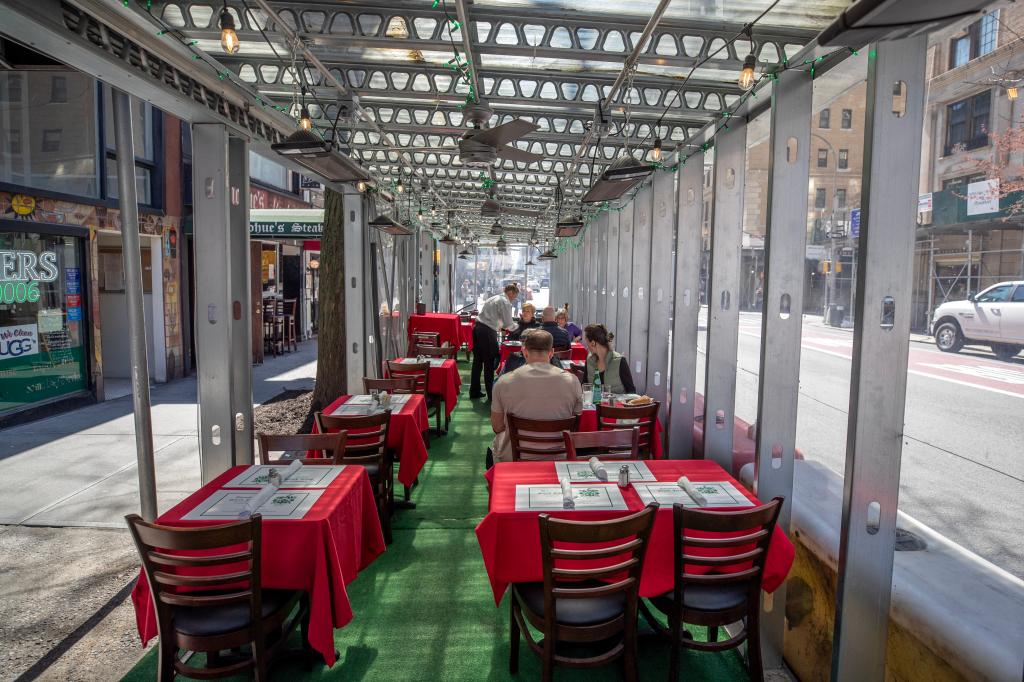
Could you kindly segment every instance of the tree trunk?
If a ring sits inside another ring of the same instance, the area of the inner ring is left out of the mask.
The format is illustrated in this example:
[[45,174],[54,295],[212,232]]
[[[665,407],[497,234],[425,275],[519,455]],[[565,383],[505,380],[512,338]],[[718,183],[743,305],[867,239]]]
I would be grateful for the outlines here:
[[347,385],[345,311],[345,286],[344,257],[345,243],[343,194],[325,187],[324,202],[324,219],[321,243],[319,275],[319,304],[318,355],[316,377],[310,412],[301,431],[308,432],[312,424],[313,413],[320,410],[348,391]]

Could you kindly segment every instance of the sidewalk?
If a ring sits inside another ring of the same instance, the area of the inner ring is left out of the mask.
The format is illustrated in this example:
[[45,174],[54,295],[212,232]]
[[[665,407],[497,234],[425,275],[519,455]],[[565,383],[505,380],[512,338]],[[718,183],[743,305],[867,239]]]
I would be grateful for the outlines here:
[[[853,327],[835,327],[825,324],[823,316],[819,315],[805,314],[803,316],[803,322],[805,327],[814,327],[832,330],[841,331],[853,332]],[[934,339],[931,335],[912,332],[910,332],[909,337],[912,342],[930,344],[934,344]]]
[[[0,680],[63,679],[117,679],[144,653],[135,628],[134,613],[128,596],[138,572],[138,559],[123,520],[124,515],[139,511],[138,481],[131,397],[127,396],[0,431],[0,470],[4,499],[0,509],[0,592],[0,640],[6,644],[0,655]],[[163,512],[200,487],[195,377],[152,387],[152,412],[159,510]],[[316,341],[300,343],[298,352],[274,358],[253,369],[253,399],[258,404],[286,389],[312,388],[316,367]]]

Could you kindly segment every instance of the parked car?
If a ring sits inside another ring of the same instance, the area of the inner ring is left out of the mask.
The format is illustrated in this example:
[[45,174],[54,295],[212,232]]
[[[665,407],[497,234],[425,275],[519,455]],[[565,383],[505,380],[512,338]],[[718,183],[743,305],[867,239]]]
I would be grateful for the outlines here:
[[944,352],[957,352],[966,344],[976,344],[989,345],[996,356],[1003,360],[1010,360],[1024,348],[1024,281],[1010,281],[996,284],[977,294],[970,295],[967,300],[944,303],[937,308],[934,315],[933,333],[937,347]]

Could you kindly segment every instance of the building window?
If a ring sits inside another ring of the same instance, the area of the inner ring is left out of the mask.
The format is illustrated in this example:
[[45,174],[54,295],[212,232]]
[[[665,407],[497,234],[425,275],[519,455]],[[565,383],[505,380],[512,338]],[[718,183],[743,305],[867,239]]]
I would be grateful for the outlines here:
[[972,183],[981,181],[987,178],[983,172],[971,175],[963,176],[947,179],[943,181],[942,186],[943,191],[947,191],[952,193],[957,196],[966,197],[968,185]]
[[838,152],[838,158],[837,165],[838,169],[848,169],[848,161],[849,151],[846,149],[840,149]]
[[45,129],[42,136],[41,151],[44,152],[56,152],[60,151],[62,134],[62,129]]
[[[157,176],[157,141],[159,137],[157,128],[160,117],[150,104],[133,98],[133,135],[137,199],[140,204],[153,207],[163,204],[159,198]],[[106,198],[115,199],[119,198],[118,177],[116,158],[116,133],[113,120],[113,105],[110,88],[104,85],[103,90],[104,120],[104,136],[106,152]]]
[[841,115],[841,129],[852,129],[852,113],[853,113],[851,109],[843,109]]
[[[0,182],[38,190],[89,198],[99,198],[97,155],[96,87],[93,77],[76,72],[35,70],[16,72],[0,71]],[[50,106],[54,94],[60,95],[62,88],[66,97],[66,103]],[[63,86],[54,84],[57,77],[64,80]],[[70,133],[63,137],[64,129]]]
[[828,150],[823,148],[819,148],[817,154],[817,168],[828,168]]
[[947,106],[945,155],[950,155],[957,149],[970,150],[985,146],[989,143],[988,136],[989,118],[991,106],[991,90],[986,91]]
[[830,109],[826,108],[819,111],[819,128],[826,129],[830,128]]
[[817,188],[815,191],[815,209],[824,209],[826,206],[826,190],[823,188]]
[[841,209],[846,207],[846,189],[837,189],[835,194],[836,204],[836,208]]
[[51,79],[51,92],[50,99],[51,103],[67,103],[67,80],[65,76],[53,76]]
[[966,64],[970,61],[994,51],[997,45],[998,10],[987,14],[979,20],[967,27],[965,34],[953,38],[950,43],[950,50],[949,69],[956,68]]

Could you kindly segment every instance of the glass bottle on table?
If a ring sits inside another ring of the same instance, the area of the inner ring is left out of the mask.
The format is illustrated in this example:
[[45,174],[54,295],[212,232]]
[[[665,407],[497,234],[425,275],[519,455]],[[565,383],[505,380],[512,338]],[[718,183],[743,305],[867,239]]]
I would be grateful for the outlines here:
[[596,405],[600,404],[602,399],[602,386],[600,372],[596,370],[593,384],[592,395],[592,403]]

